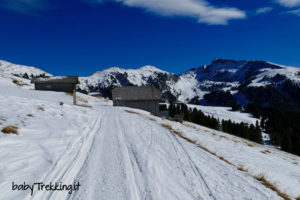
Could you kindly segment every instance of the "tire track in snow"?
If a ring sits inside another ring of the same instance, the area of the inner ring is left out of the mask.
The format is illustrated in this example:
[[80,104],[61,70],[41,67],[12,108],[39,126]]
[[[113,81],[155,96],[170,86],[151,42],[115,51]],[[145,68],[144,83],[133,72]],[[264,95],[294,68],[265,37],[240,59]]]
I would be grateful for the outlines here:
[[[103,126],[99,129],[93,142],[93,146],[89,156],[81,170],[77,178],[86,187],[73,194],[69,199],[105,199],[116,200],[123,199],[143,200],[158,199],[194,199],[245,199],[255,197],[267,197],[260,194],[256,195],[251,194],[254,190],[261,188],[255,182],[242,176],[232,168],[220,162],[213,157],[202,150],[193,146],[189,142],[182,141],[158,123],[150,121],[138,115],[127,114],[119,108],[102,108],[107,110],[103,120]],[[206,162],[210,166],[202,166]],[[232,179],[238,183],[231,183]],[[253,187],[246,181],[253,183]],[[214,170],[206,170],[212,168]],[[246,190],[251,189],[251,192]]]
[[[89,158],[76,179],[80,180],[83,186],[78,192],[73,194],[69,199],[140,199],[139,189],[137,185],[131,158],[129,148],[125,138],[126,130],[122,125],[120,119],[120,114],[118,109],[110,109],[107,113],[103,122],[104,126],[100,129],[95,138],[93,147],[91,152]],[[110,108],[102,108],[106,110]]]
[[[167,134],[170,139],[171,142],[174,149],[174,150],[178,156],[179,162],[182,163],[184,162],[179,159],[184,157],[181,155],[179,155],[178,146],[182,149],[182,151],[185,155],[188,161],[189,165],[193,172],[195,176],[199,177],[201,181],[202,185],[201,183],[200,185],[205,187],[202,187],[202,191],[208,194],[208,196],[205,196],[204,199],[205,199],[208,197],[212,199],[216,200],[216,198],[213,194],[213,193],[209,187],[206,180],[205,179],[198,169],[197,165],[194,163],[184,147],[182,145],[176,137],[171,131],[167,130]],[[193,181],[195,178],[191,176],[188,177],[190,179],[190,183],[193,183]],[[195,187],[196,187],[195,185],[191,185],[194,189],[194,191],[196,191]],[[175,139],[176,144],[175,146],[174,141]],[[185,172],[184,172],[185,174],[187,173]],[[203,199],[202,197],[201,199]]]
[[[151,195],[151,192],[153,189],[149,183],[149,177],[144,175],[147,174],[148,162],[150,154],[149,153],[153,148],[154,142],[153,125],[146,121],[141,118],[135,116],[134,118],[138,121],[136,122],[143,122],[138,124],[136,128],[136,129],[140,128],[144,131],[146,131],[150,129],[150,138],[148,144],[144,149],[141,156],[137,157],[137,152],[134,151],[132,146],[128,144],[129,139],[127,138],[126,133],[125,135],[123,131],[123,135],[126,140],[127,147],[129,154],[128,154],[130,158],[132,167],[133,170],[136,163],[137,166],[139,171],[139,173],[135,175],[140,177],[139,181],[140,180],[144,180],[138,185],[142,185],[142,187],[139,191],[140,197],[145,200],[149,199],[153,199]],[[120,118],[120,123],[122,126],[124,130],[130,130],[131,125],[129,124],[128,123],[126,119],[122,118],[121,120]],[[140,132],[136,131],[132,131],[135,133],[135,137],[139,137],[141,135]],[[147,128],[139,125],[143,123],[146,124]],[[141,161],[139,159],[140,157]]]
[[[121,118],[119,118],[117,124],[120,128],[121,132],[121,137],[125,144],[124,145],[126,159],[130,161],[130,165],[126,167],[128,167],[129,168],[131,181],[133,184],[131,189],[134,197],[134,199],[140,199],[140,195],[136,180],[135,174],[134,171],[134,160],[136,164],[137,163],[139,170],[140,171],[141,171],[141,167],[140,167],[137,159],[135,157],[133,161],[132,157],[129,155],[133,155],[135,154],[129,146],[127,140],[127,139],[124,133],[124,130],[127,130],[122,122]],[[128,171],[127,169],[126,171]]]
[[[65,151],[61,155],[46,172],[39,182],[49,183],[62,182],[65,184],[72,184],[76,175],[85,161],[87,155],[90,150],[92,141],[93,141],[95,133],[96,133],[100,126],[102,117],[104,114],[94,117],[94,120],[87,126],[83,132],[81,137],[75,140],[70,141],[70,142],[67,146]],[[67,192],[47,191],[38,191],[36,189],[32,197],[30,194],[25,199],[37,200],[60,199],[64,199],[68,196]]]
[[[183,174],[189,173],[184,171],[184,166],[183,162],[180,158],[187,156],[188,158],[189,168],[192,169],[194,175],[186,176],[189,180],[189,185],[190,183],[194,191],[194,195],[193,195],[195,199],[205,199],[210,198],[215,200],[216,199],[213,194],[206,181],[199,171],[196,167],[195,164],[189,156],[184,148],[179,142],[176,137],[175,140],[168,135],[170,134],[166,134],[170,141],[171,141],[173,148],[176,153],[178,161],[178,162],[182,168],[181,169]],[[138,116],[134,116],[135,120],[140,121],[144,124],[147,124],[150,128],[155,130],[157,132],[155,133],[168,132],[170,131],[166,130],[156,123],[142,118]],[[201,197],[196,185],[193,185],[194,180],[196,180],[195,177],[199,177],[202,182],[200,185],[202,186],[202,190]],[[178,149],[178,145],[182,150],[180,154],[178,150]],[[139,165],[139,163],[138,159],[134,158],[137,164]],[[129,128],[128,124],[125,128],[127,131]],[[151,130],[151,140],[153,136],[154,137]],[[150,151],[155,152],[152,148]],[[150,140],[150,144],[154,144]],[[147,159],[145,162],[147,166]],[[176,142],[177,146],[173,143]],[[184,155],[181,155],[183,151]],[[150,147],[148,146],[149,147],[145,149],[147,149]],[[203,195],[206,194],[208,195]]]

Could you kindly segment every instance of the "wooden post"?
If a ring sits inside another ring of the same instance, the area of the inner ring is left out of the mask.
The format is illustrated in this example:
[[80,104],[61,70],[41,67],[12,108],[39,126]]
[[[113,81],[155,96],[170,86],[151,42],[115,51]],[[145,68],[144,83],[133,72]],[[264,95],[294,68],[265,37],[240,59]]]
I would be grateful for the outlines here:
[[76,84],[74,84],[73,89],[73,105],[76,105]]

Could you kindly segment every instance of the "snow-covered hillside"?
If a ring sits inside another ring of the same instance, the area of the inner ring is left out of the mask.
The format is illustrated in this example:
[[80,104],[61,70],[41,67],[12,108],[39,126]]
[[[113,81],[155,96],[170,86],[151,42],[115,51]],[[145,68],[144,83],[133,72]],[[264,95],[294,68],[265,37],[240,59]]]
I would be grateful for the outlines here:
[[[185,122],[183,124],[162,119],[140,110],[118,107],[113,107],[111,102],[102,98],[97,98],[78,93],[79,103],[86,106],[72,106],[72,97],[64,93],[32,90],[33,86],[27,80],[0,72],[0,129],[8,125],[18,126],[18,135],[0,133],[0,200],[15,199],[124,199],[213,199],[280,199],[279,190],[292,198],[300,197],[300,158],[277,150],[250,142],[227,134]],[[38,191],[36,186],[31,197],[30,190],[20,191],[12,190],[12,182],[23,185],[24,181],[28,184],[39,182],[49,183],[60,182],[68,185],[79,181],[81,186],[79,191],[73,191],[71,195],[66,191]],[[278,188],[277,192],[267,187],[262,178]],[[24,84],[16,85],[14,79]]]
[[249,124],[254,124],[260,119],[255,118],[248,113],[244,113],[239,111],[231,111],[233,110],[229,107],[224,107],[208,106],[194,105],[188,104],[188,107],[194,109],[192,108],[197,108],[195,109],[200,110],[206,115],[212,116],[220,120],[230,120],[237,123],[243,122]]
[[17,75],[22,77],[26,74],[29,76],[27,77],[38,76],[45,74],[46,76],[50,76],[52,75],[40,69],[33,67],[21,65],[14,64],[6,61],[0,60],[0,72],[3,73],[12,74]]

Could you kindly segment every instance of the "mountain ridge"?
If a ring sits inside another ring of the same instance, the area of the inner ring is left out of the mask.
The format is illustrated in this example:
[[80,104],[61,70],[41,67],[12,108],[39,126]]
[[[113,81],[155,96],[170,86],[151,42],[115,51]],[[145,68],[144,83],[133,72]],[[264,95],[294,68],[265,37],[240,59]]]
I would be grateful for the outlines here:
[[[232,102],[227,104],[227,100],[224,96],[232,95],[235,103],[244,104],[251,102],[255,102],[266,105],[272,104],[274,106],[283,99],[296,107],[300,107],[300,99],[299,95],[295,95],[300,87],[300,68],[275,64],[268,61],[252,61],[224,59],[215,59],[209,64],[190,69],[180,74],[171,73],[152,66],[148,65],[135,69],[125,69],[118,67],[113,67],[98,71],[86,77],[80,77],[80,83],[77,90],[87,94],[96,92],[106,97],[110,97],[110,92],[114,87],[125,86],[139,86],[150,85],[160,89],[163,94],[163,99],[167,101],[174,101],[178,100],[187,103],[210,105],[219,106],[219,103],[207,101],[217,97],[223,101],[222,105],[230,106]],[[277,103],[265,102],[259,96],[254,95],[259,89],[260,93],[273,95]],[[34,68],[28,68],[36,74],[47,72]],[[22,75],[24,66],[22,66],[20,72],[14,75]],[[15,69],[21,65],[15,65],[13,72],[19,71]],[[205,98],[210,95],[218,95],[211,98]],[[212,94],[211,93],[219,90],[220,92]],[[228,91],[230,94],[223,94]]]

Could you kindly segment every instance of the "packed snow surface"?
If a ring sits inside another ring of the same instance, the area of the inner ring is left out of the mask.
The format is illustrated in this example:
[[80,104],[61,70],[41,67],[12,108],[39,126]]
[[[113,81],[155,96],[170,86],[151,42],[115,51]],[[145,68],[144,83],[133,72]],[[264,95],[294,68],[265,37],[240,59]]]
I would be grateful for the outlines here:
[[[0,133],[0,199],[6,200],[15,199],[54,199],[138,199],[180,199],[238,199],[281,199],[277,193],[267,188],[252,176],[263,174],[263,176],[292,198],[300,197],[300,157],[289,154],[223,133],[190,123],[184,122],[183,124],[162,119],[140,110],[118,107],[112,107],[112,102],[107,100],[88,96],[78,93],[78,103],[86,107],[72,105],[72,97],[64,93],[32,90],[32,86],[27,80],[17,78],[28,85],[18,86],[13,83],[14,76],[0,73],[0,129],[8,125],[14,125],[18,127],[19,135],[6,134]],[[28,185],[37,182],[61,182],[68,184],[79,181],[81,186],[79,190],[70,194],[66,191],[34,191],[32,197],[29,190],[23,191],[12,191],[12,182],[21,184],[25,181]],[[239,168],[246,169],[242,172]]]

